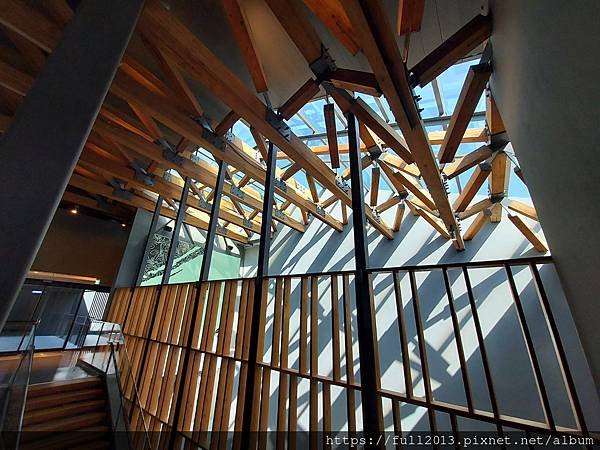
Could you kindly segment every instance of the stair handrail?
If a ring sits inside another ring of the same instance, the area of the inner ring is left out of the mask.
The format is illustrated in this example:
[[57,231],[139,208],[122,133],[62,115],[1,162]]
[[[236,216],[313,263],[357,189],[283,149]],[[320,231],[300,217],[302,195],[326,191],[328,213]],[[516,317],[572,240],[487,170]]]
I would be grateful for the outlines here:
[[[95,345],[92,347],[94,354],[107,346],[110,348],[109,359],[103,369],[106,376],[111,366],[111,362],[117,378],[122,412],[127,412],[127,426],[129,430],[131,415],[126,408],[125,399],[131,402],[133,408],[139,409],[143,427],[144,440],[148,449],[152,448],[145,416],[144,411],[139,400],[140,399],[139,392],[135,378],[130,369],[129,376],[132,388],[132,399],[127,399],[124,390],[124,382],[118,361],[118,356],[121,351],[127,367],[132,367],[122,331],[119,324],[90,318],[90,322],[88,330],[94,325],[101,325]],[[102,333],[108,334],[103,341],[102,337]],[[81,345],[83,347],[86,341],[85,336]]]
[[[29,330],[28,332],[24,332],[16,352],[21,354],[18,362],[5,388],[5,397],[3,400],[1,408],[0,424],[2,433],[9,432],[9,441],[3,437],[3,448],[8,449],[17,449],[19,444],[20,437],[23,425],[25,406],[31,374],[35,345],[36,328],[39,324],[39,320],[34,321],[15,321],[7,322],[7,325],[18,323],[25,331]],[[27,364],[25,379],[24,383],[20,383],[19,386],[23,386],[22,392],[16,400],[19,403],[12,407],[17,411],[11,411],[12,415],[16,417],[16,423],[10,424],[6,423],[7,418],[11,405],[14,401],[13,395],[15,388],[17,376],[26,360]]]

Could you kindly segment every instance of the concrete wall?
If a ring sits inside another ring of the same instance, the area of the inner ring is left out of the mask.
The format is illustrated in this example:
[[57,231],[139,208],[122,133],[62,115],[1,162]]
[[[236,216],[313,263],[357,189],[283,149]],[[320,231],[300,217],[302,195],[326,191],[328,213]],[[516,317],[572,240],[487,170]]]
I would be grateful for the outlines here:
[[600,328],[597,323],[600,312],[598,297],[600,290],[600,236],[597,231],[600,214],[600,192],[598,185],[600,171],[597,138],[600,121],[600,87],[598,83],[600,36],[598,21],[600,14],[600,2],[593,0],[566,2],[559,0],[498,0],[492,3],[491,10],[494,17],[494,29],[492,38],[494,69],[491,80],[492,89],[534,201],[568,299],[573,316],[596,380],[596,386],[600,385]]
[[113,287],[115,288],[133,286],[134,284],[145,248],[147,238],[152,220],[152,213],[142,209],[138,209],[135,216],[119,268]]
[[111,285],[116,275],[125,247],[130,228],[123,228],[119,222],[101,219],[83,214],[72,215],[63,209],[58,209],[32,266],[31,270],[61,273],[93,277],[100,279],[102,284]]

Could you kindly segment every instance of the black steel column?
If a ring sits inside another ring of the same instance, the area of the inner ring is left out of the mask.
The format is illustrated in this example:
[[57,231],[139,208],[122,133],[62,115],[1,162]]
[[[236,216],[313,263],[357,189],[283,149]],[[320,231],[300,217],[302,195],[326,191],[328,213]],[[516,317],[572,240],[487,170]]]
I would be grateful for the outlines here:
[[268,150],[266,174],[264,188],[264,193],[259,250],[252,311],[251,329],[249,345],[248,364],[243,414],[242,441],[246,446],[252,441],[250,433],[253,416],[258,413],[259,405],[254,405],[254,391],[258,369],[257,363],[259,334],[260,334],[259,325],[265,286],[264,279],[268,275],[271,238],[272,213],[274,202],[274,190],[276,167],[276,161],[277,150],[270,141]]
[[143,0],[102,0],[85,0],[80,4],[75,15],[67,26],[59,43],[49,58],[18,111],[14,121],[0,142],[2,188],[0,192],[0,202],[5,212],[0,220],[0,252],[10,264],[6,264],[0,274],[0,329],[2,329],[49,226],[126,48],[142,8]]
[[361,159],[358,128],[358,122],[353,114],[347,113],[349,148],[349,156],[351,180],[352,220],[355,249],[355,284],[357,315],[357,324],[360,358],[360,367],[362,388],[361,392],[363,417],[363,428],[366,436],[376,441],[383,429],[381,400],[378,394],[380,370],[377,349],[377,338],[374,323],[375,319],[372,290],[367,270],[368,266],[368,246],[366,228],[366,221]]
[[191,178],[186,177],[179,205],[173,230],[166,262],[161,283],[161,285],[168,284],[172,268],[172,266],[176,252],[179,239],[179,234],[184,220],[187,207],[187,200],[191,182]]
[[147,236],[145,242],[144,251],[138,268],[133,287],[136,287],[140,285],[142,280],[144,268],[147,262],[149,252],[152,241],[152,238],[155,231],[158,223],[163,202],[163,197],[159,195],[157,199],[155,208]]
[[205,244],[205,248],[198,282],[196,288],[196,292],[192,309],[192,314],[189,323],[188,339],[185,349],[185,353],[181,371],[181,379],[177,395],[175,401],[173,425],[174,432],[171,435],[169,448],[175,448],[175,440],[177,436],[177,429],[182,407],[182,401],[185,390],[186,383],[196,381],[186,379],[194,336],[193,332],[198,315],[198,304],[200,299],[201,289],[201,283],[207,281],[209,276],[212,254],[216,237],[216,232],[219,216],[220,205],[225,177],[227,170],[227,163],[221,160],[214,189],[213,201],[211,207],[211,211]]
[[199,280],[200,282],[208,280],[210,269],[213,250],[216,237],[216,231],[218,224],[220,205],[225,177],[228,167],[227,163],[221,160],[219,163],[219,168],[216,181],[216,184],[213,191],[213,200],[211,208],[211,214],[208,227],[203,258],[200,273]]

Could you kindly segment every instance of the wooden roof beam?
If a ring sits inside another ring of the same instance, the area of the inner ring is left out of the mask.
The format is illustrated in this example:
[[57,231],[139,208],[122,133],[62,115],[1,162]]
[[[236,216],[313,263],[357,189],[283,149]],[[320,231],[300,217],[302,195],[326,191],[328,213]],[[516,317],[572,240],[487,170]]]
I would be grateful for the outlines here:
[[[486,128],[467,128],[464,133],[459,143],[468,143],[487,142],[489,137]],[[445,139],[448,134],[448,129],[443,131],[434,131],[428,133],[428,138],[431,145],[442,145]]]
[[191,90],[181,71],[175,62],[161,52],[150,42],[142,37],[142,41],[146,47],[154,56],[167,80],[168,84],[175,95],[181,102],[182,106],[191,114],[199,117],[203,116],[204,112],[195,95]]
[[462,157],[458,158],[452,163],[445,166],[443,171],[446,175],[448,179],[454,178],[480,163],[491,157],[493,152],[489,146],[485,145]]
[[405,205],[402,201],[402,203],[398,204],[395,214],[395,217],[393,227],[393,231],[395,232],[399,232],[400,230],[401,224],[403,220],[405,211]]
[[306,5],[321,21],[329,30],[346,48],[352,55],[356,55],[360,48],[353,35],[352,27],[348,18],[343,8],[338,0],[303,0]]
[[[343,199],[346,204],[351,204],[350,195],[337,185],[335,174],[292,132],[284,136],[278,128],[267,119],[268,109],[247,87],[174,16],[162,8],[158,1],[150,0],[138,25],[142,32],[163,44],[178,60],[189,74],[209,88],[216,95],[275,145],[286,153],[295,161],[301,163],[306,170],[328,190]],[[343,226],[339,221],[322,214],[313,203],[311,214],[340,230]],[[372,224],[390,239],[393,237],[391,230],[381,223],[371,214],[367,213]],[[185,52],[185,58],[181,58],[181,52]]]
[[394,194],[381,204],[377,206],[375,208],[377,212],[381,214],[383,212],[389,209],[402,201],[402,197],[399,195]]
[[536,211],[534,207],[526,204],[517,200],[512,200],[508,202],[507,206],[509,209],[521,214],[528,218],[539,222],[538,216]]
[[512,214],[508,214],[508,218],[523,235],[533,246],[537,251],[543,253],[548,251],[547,247],[540,237],[519,217]]
[[268,88],[265,75],[259,58],[256,52],[254,43],[245,18],[239,5],[238,0],[223,0],[222,3],[231,28],[232,33],[240,51],[253,81],[255,88],[258,93],[266,92]]
[[268,159],[268,153],[267,144],[264,138],[254,127],[250,127],[250,131],[256,144],[262,159],[265,161]]
[[[354,98],[345,90],[339,89],[328,83],[323,83],[325,89],[332,97],[342,111],[346,113],[351,112],[356,116],[358,120],[377,135],[383,142],[388,147],[394,150],[398,156],[409,163],[413,163],[413,158],[410,152],[407,148],[407,144],[401,136],[360,98]],[[361,139],[362,139],[365,133],[361,133]]]
[[486,121],[489,132],[491,136],[498,134],[504,133],[506,130],[503,121],[493,97],[493,96],[489,87],[486,90]]
[[379,187],[380,181],[380,167],[373,167],[371,174],[370,202],[369,203],[371,207],[376,207],[378,202]]
[[447,163],[452,162],[475,110],[491,74],[491,65],[487,63],[475,65],[470,67],[464,84],[462,88],[454,111],[444,137],[438,156],[440,163]]
[[[95,127],[97,131],[110,136],[116,141],[125,146],[149,158],[157,161],[167,167],[174,168],[184,176],[188,176],[201,183],[208,186],[214,186],[216,179],[216,168],[204,162],[196,163],[186,158],[182,158],[182,164],[178,165],[169,160],[164,157],[162,149],[156,144],[146,141],[138,136],[122,128],[110,125],[102,121],[97,121]],[[224,194],[245,204],[252,208],[259,210],[262,208],[262,200],[251,192],[243,188],[239,188],[239,191],[232,189],[231,184],[226,182],[223,189]],[[304,231],[304,226],[294,219],[286,215],[277,215],[273,214],[274,220],[277,220],[299,231]]]
[[99,211],[109,215],[123,222],[131,220],[132,211],[129,208],[121,207],[107,203],[103,205],[98,199],[90,197],[66,190],[63,194],[62,201],[72,203],[81,206]]
[[411,76],[411,81],[413,86],[419,85],[423,87],[461,59],[466,56],[479,45],[491,36],[492,28],[492,23],[491,16],[478,15],[470,21],[425,57],[410,70]]
[[476,217],[470,225],[464,235],[464,241],[468,241],[472,240],[483,227],[487,220],[487,214],[483,211],[478,213]]
[[[489,181],[490,196],[494,198],[505,198],[508,194],[508,190],[511,171],[511,162],[506,153],[501,151],[496,154],[491,163],[491,175]],[[498,204],[492,208],[492,213],[490,219],[492,223],[496,223],[500,221],[502,217],[502,206]]]
[[[96,194],[109,198],[121,203],[150,211],[154,210],[155,204],[148,199],[139,196],[133,193],[128,198],[122,197],[114,193],[113,187],[88,179],[76,174],[71,177],[70,183],[71,185],[87,191]],[[184,222],[204,230],[208,230],[208,222],[192,214],[186,213]],[[248,238],[228,229],[216,231],[219,234],[228,237],[233,240],[243,243],[248,243]],[[173,210],[163,207],[161,210],[161,215],[175,219],[176,214]]]
[[440,174],[438,165],[433,155],[424,126],[419,116],[407,75],[406,69],[395,38],[387,21],[387,15],[379,2],[361,2],[357,0],[348,0],[343,3],[363,52],[367,58],[406,141],[413,159],[417,165],[443,221],[455,241],[457,249],[463,249],[464,246],[457,221],[447,195],[446,189]]
[[[131,185],[153,192],[167,198],[179,198],[181,195],[181,187],[156,177],[152,180],[153,184],[149,185],[138,179],[134,170],[118,165],[98,156],[84,152],[81,157],[79,163],[85,167],[93,168],[95,171],[105,173],[126,182]],[[224,208],[221,208],[218,213],[220,218],[238,226],[257,233],[260,229],[260,222],[245,222],[244,219],[228,211]],[[187,206],[204,212],[210,215],[211,211],[210,205],[204,205],[199,201],[193,197],[188,197]]]
[[318,204],[320,200],[319,197],[316,184],[314,178],[310,175],[307,174],[306,176],[309,187],[310,192],[313,202]]
[[423,209],[418,207],[413,203],[407,200],[406,202],[408,205],[412,205],[412,207],[416,213],[432,226],[444,239],[450,239],[450,235],[441,221]]
[[479,164],[476,168],[462,191],[454,202],[454,207],[457,212],[462,212],[466,209],[481,187],[484,182],[490,174],[491,168],[488,164]]
[[380,97],[382,93],[376,78],[372,73],[346,69],[338,68],[328,76],[328,80],[337,88],[351,91],[364,93],[376,97]]
[[230,111],[215,128],[215,133],[221,136],[225,135],[234,125],[238,121],[240,117],[238,114],[233,111]]
[[398,5],[398,10],[396,27],[398,36],[420,31],[424,13],[425,0],[399,0]]
[[279,114],[285,119],[288,120],[296,114],[300,109],[314,98],[320,91],[320,86],[318,82],[312,78],[310,78],[278,109]]
[[[394,172],[392,168],[387,163],[380,161],[380,166],[389,180],[394,184],[398,192],[402,192],[405,189],[409,191],[425,204],[429,209],[433,210],[437,209],[435,204],[427,192],[419,186],[417,182],[399,172]],[[401,185],[403,188],[399,188]]]

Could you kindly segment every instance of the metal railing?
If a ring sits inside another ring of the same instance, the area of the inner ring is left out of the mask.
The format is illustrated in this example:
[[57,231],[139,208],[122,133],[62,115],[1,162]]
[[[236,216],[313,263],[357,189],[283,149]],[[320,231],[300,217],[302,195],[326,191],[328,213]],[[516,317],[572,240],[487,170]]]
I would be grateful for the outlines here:
[[35,334],[38,321],[25,321],[21,322],[7,322],[2,333],[9,333],[19,341],[17,356],[12,361],[12,366],[7,371],[3,371],[3,378],[0,382],[0,423],[2,448],[9,450],[18,448],[22,426],[25,407],[32,366],[35,347]]
[[132,365],[125,344],[124,337],[119,324],[91,319],[87,333],[81,335],[78,339],[84,349],[80,357],[80,361],[105,375],[111,413],[112,427],[117,440],[127,437],[127,442],[119,443],[133,449],[152,449],[151,445],[146,420],[140,403],[138,390],[132,370]]

